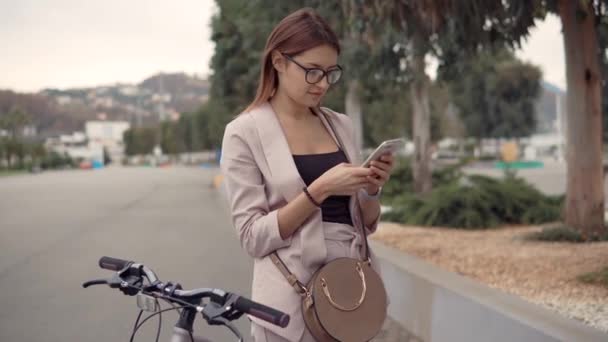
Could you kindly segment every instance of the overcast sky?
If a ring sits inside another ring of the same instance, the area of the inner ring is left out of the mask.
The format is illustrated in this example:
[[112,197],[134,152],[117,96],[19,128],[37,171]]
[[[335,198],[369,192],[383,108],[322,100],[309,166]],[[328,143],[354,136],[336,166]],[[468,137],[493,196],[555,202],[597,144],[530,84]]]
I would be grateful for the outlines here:
[[[136,83],[158,72],[183,72],[205,76],[209,73],[209,61],[213,53],[213,45],[210,41],[210,19],[216,8],[213,0],[176,0],[172,1],[146,0],[107,0],[103,1],[57,0],[42,1],[26,0],[0,0],[0,41],[3,47],[0,57],[0,89],[10,89],[22,92],[36,91],[48,87],[63,88],[92,86],[118,83]],[[559,19],[552,16],[536,28],[517,56],[540,66],[544,71],[545,79],[565,89],[563,46]]]

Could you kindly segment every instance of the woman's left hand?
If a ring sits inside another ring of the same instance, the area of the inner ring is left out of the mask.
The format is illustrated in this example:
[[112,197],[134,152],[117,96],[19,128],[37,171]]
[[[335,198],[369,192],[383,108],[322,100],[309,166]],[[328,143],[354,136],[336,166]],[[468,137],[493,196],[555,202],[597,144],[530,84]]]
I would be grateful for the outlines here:
[[372,176],[367,176],[369,184],[366,189],[369,195],[375,195],[379,190],[389,179],[393,169],[394,165],[394,158],[392,154],[384,154],[377,160],[371,162],[370,168],[373,172]]

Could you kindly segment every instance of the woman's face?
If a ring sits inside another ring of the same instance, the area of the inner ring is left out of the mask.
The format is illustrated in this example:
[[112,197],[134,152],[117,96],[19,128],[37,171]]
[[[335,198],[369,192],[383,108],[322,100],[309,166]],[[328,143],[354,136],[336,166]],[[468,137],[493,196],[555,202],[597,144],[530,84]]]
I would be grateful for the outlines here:
[[[326,93],[330,86],[327,75],[319,81],[313,84],[307,83],[307,72],[302,68],[316,68],[324,70],[326,72],[333,72],[332,76],[336,76],[337,63],[338,57],[337,51],[332,47],[328,45],[322,45],[293,56],[286,56],[276,52],[273,58],[276,71],[277,69],[279,80],[279,88],[290,97],[293,101],[302,106],[309,107],[313,107],[317,106]],[[316,81],[314,72],[309,72],[308,81]]]

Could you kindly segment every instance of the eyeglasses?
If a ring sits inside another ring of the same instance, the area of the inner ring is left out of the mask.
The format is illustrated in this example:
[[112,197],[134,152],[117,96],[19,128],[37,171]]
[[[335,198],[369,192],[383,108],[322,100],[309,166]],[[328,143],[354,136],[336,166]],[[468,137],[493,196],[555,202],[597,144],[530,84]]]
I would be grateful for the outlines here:
[[338,65],[334,67],[327,71],[319,68],[308,68],[302,65],[290,56],[286,54],[282,53],[282,55],[290,61],[297,65],[301,68],[306,72],[305,77],[306,82],[310,84],[314,84],[319,83],[326,76],[328,83],[332,85],[338,82],[342,75],[342,68]]

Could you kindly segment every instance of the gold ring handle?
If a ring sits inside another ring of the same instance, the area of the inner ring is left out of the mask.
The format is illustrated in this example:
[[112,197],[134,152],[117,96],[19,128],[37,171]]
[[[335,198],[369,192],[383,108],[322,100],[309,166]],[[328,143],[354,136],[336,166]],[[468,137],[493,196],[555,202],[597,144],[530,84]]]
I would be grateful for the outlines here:
[[357,308],[361,306],[366,296],[367,289],[365,275],[362,268],[361,263],[357,263],[356,269],[361,279],[362,285],[362,291],[361,296],[357,303],[352,308],[346,308],[342,306],[335,302],[331,296],[329,288],[325,278],[321,278],[321,284],[323,288],[323,292],[329,301],[331,305],[340,310],[345,311],[353,311],[357,309]]

